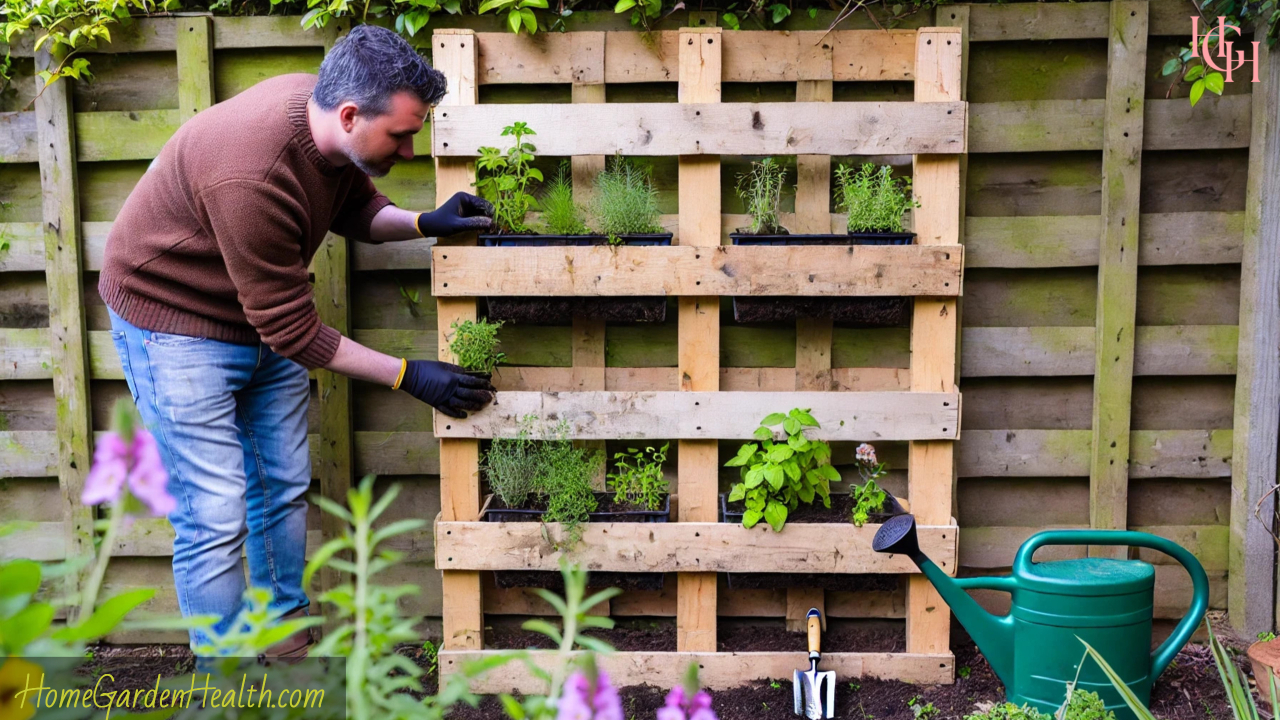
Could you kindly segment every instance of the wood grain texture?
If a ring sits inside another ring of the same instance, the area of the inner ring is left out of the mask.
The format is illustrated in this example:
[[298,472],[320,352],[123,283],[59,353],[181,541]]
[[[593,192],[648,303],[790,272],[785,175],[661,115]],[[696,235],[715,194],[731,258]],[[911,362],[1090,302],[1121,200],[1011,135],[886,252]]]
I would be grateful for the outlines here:
[[[676,247],[608,247],[470,248],[438,247],[433,250],[433,294],[438,297],[503,296],[653,296],[760,295],[783,296],[844,295],[956,297],[961,291],[962,250],[959,246],[943,248],[914,245],[897,246],[719,247],[707,249],[685,242]],[[718,217],[715,232],[708,237],[719,243]]]
[[[919,571],[907,557],[872,552],[871,539],[880,526],[869,524],[858,529],[850,524],[835,525],[791,523],[779,534],[762,524],[749,530],[737,524],[685,521],[663,524],[589,523],[582,526],[582,542],[563,550],[565,534],[559,523],[441,522],[436,523],[436,564],[443,570],[557,570],[561,557],[599,571],[712,573],[719,572],[910,573]],[[955,571],[956,528],[950,525],[920,527],[921,549],[949,574]]]
[[[76,140],[72,123],[72,105],[69,83],[62,82],[46,87],[35,102],[39,144],[39,160],[49,311],[50,360],[56,408],[57,463],[66,553],[70,558],[93,552],[93,516],[91,508],[80,501],[86,476],[91,466],[92,443],[84,293],[79,191],[76,162]],[[45,50],[36,55],[37,70],[53,69],[57,63]],[[78,586],[73,573],[66,589],[74,592]]]
[[179,91],[178,108],[180,121],[184,122],[200,111],[211,106],[214,102],[213,63],[213,22],[211,17],[184,17],[178,21],[176,31],[177,58]]
[[[1117,0],[1111,4],[1108,74],[1103,156],[1102,217],[1096,323],[1090,518],[1092,527],[1103,529],[1126,528],[1130,421],[1136,315],[1139,220],[1148,3]],[[1095,548],[1100,555],[1115,556],[1117,548]]]
[[1234,437],[1228,606],[1233,627],[1250,635],[1274,628],[1277,621],[1273,530],[1274,495],[1259,509],[1258,504],[1277,483],[1277,437],[1280,433],[1280,326],[1280,208],[1275,200],[1280,190],[1280,51],[1262,48],[1260,58],[1260,84],[1254,86],[1252,146],[1250,151],[1240,298],[1240,326],[1234,406]]
[[540,155],[621,154],[632,156],[708,155],[729,154],[767,155],[772,154],[881,155],[964,152],[965,105],[961,103],[912,104],[908,103],[688,103],[605,104],[582,107],[560,104],[500,105],[436,110],[433,152],[437,157],[476,157],[479,147],[492,143],[504,126],[521,120],[537,131]]

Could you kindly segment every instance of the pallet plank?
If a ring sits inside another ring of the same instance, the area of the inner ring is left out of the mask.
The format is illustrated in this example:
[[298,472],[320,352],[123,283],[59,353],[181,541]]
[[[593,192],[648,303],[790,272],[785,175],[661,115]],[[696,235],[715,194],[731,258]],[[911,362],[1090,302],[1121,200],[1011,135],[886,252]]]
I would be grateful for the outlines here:
[[433,154],[438,157],[475,157],[479,147],[491,145],[504,126],[522,120],[538,132],[538,150],[541,155],[610,154],[620,153],[628,156],[814,154],[841,155],[897,155],[917,153],[963,153],[965,148],[965,104],[960,102],[916,103],[785,103],[612,103],[589,106],[554,104],[455,106],[437,111],[433,125]]
[[821,295],[920,296],[954,297],[960,294],[963,253],[959,247],[896,246],[760,247],[723,246],[712,249],[683,245],[667,247],[612,247],[466,248],[438,247],[433,250],[433,294],[437,297],[505,296],[687,296],[732,295],[809,296]]

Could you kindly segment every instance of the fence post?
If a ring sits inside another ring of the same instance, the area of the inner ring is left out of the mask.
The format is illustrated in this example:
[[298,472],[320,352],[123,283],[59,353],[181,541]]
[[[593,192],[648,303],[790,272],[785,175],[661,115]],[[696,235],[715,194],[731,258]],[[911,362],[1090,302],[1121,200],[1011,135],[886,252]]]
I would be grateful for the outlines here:
[[184,123],[198,112],[211,106],[214,102],[213,67],[213,30],[212,19],[206,16],[182,17],[176,26],[176,42],[180,120]]
[[[719,389],[720,317],[720,297],[680,297],[678,325],[678,362],[681,391],[715,391]],[[718,247],[721,241],[720,158],[715,155],[681,156],[678,161],[679,239],[680,245]],[[718,517],[718,442],[714,441],[678,441],[678,520],[684,522],[715,522]],[[679,38],[679,101],[683,103],[712,103],[721,101],[722,37],[719,27],[681,28]],[[678,575],[677,606],[677,649],[681,651],[716,651],[717,579],[716,573],[682,573]]]
[[[83,266],[73,109],[69,79],[61,79],[44,88],[35,103],[41,189],[46,281],[48,290],[52,377],[56,411],[57,465],[62,500],[67,558],[93,552],[93,513],[80,501],[84,483],[91,464],[92,433],[83,288]],[[44,49],[36,55],[36,71],[53,70],[59,63]],[[78,590],[74,574],[70,574],[70,590]],[[37,76],[37,91],[44,84]]]
[[1280,52],[1268,49],[1265,42],[1260,43],[1259,68],[1261,82],[1253,85],[1252,124],[1241,273],[1241,295],[1233,435],[1231,529],[1229,547],[1228,606],[1232,627],[1250,635],[1275,628],[1280,617],[1280,608],[1275,608],[1275,545],[1273,539],[1276,498],[1265,494],[1277,484],[1277,437],[1280,432],[1280,298],[1280,174]]
[[[1148,3],[1144,0],[1116,0],[1111,4],[1108,61],[1108,75],[1103,144],[1102,214],[1096,311],[1096,348],[1092,422],[1090,522],[1092,528],[1123,529],[1127,526],[1127,499],[1129,479],[1129,449],[1137,280],[1139,215],[1148,21]],[[1092,547],[1091,556],[1124,556],[1125,548]]]
[[[474,521],[479,520],[479,441],[472,439],[440,439],[441,520]],[[478,571],[443,571],[443,644],[447,650],[480,650],[483,646],[483,612],[480,575]],[[448,92],[434,113],[447,112],[451,105],[477,105],[477,41],[474,31],[467,29],[437,29],[433,35],[432,45],[435,67],[446,76]],[[444,158],[436,157],[436,201],[438,206],[458,191],[471,191],[475,176],[474,162],[464,158]],[[477,310],[475,298],[437,298],[438,313],[439,359],[454,363],[448,340],[452,323],[475,319]],[[449,244],[475,244],[474,233],[451,239]],[[433,414],[433,423],[447,422],[449,418],[437,412]]]

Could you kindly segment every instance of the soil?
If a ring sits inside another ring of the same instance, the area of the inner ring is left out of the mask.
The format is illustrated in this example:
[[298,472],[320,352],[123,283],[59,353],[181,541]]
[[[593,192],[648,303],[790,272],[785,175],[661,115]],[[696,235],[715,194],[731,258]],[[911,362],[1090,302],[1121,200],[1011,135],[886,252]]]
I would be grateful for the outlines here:
[[[717,650],[724,652],[771,651],[807,653],[807,635],[802,632],[788,632],[780,619],[767,624],[760,622],[735,622],[722,620],[719,628]],[[822,637],[822,652],[904,652],[906,648],[905,636],[902,624],[832,620]]]
[[[598,515],[614,513],[624,513],[655,512],[644,506],[616,501],[614,493],[604,492],[596,492],[597,506],[596,510],[588,514],[593,518]],[[524,506],[517,508],[510,508],[495,494],[489,504],[489,510],[515,509],[543,511],[547,510],[547,497],[541,495],[531,496]],[[633,519],[625,516],[621,519],[610,519],[611,522],[644,522],[648,521],[637,517]]]
[[[583,634],[607,642],[617,650],[632,651],[673,652],[677,649],[674,618],[662,621],[624,620],[611,630],[597,629],[586,630]],[[553,649],[557,647],[553,641],[543,634],[524,630],[518,627],[495,624],[485,630],[486,649]]]
[[734,298],[734,318],[737,323],[759,323],[793,321],[799,318],[828,318],[840,324],[855,327],[906,327],[910,319],[912,304],[910,298],[900,297],[753,297],[741,296]]
[[786,589],[791,587],[816,588],[832,591],[859,592],[887,592],[899,589],[901,582],[898,575],[882,574],[757,573],[727,573],[726,582],[732,590],[752,590],[756,589],[771,590]]
[[[856,503],[852,496],[847,494],[832,494],[830,498],[832,507],[828,508],[816,501],[811,504],[802,504],[788,513],[787,524],[802,523],[833,524],[844,523],[849,523],[853,509]],[[744,508],[740,500],[727,504],[727,510],[732,513],[741,513]],[[883,521],[887,516],[877,517],[874,513],[868,521],[873,523]],[[883,506],[880,510],[886,510]]]
[[598,298],[570,297],[523,297],[486,297],[489,320],[532,325],[564,325],[570,323],[574,315],[614,323],[662,323],[666,317],[667,302],[665,297],[602,297]]

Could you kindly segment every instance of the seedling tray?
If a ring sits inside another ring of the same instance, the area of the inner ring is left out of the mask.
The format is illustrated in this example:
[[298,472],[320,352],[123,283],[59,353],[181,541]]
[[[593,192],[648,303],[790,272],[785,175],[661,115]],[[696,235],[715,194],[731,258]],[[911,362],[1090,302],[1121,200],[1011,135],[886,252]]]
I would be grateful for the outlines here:
[[[616,587],[626,590],[659,590],[663,588],[665,575],[661,573],[635,573],[594,571],[588,576],[591,587]],[[500,588],[535,587],[563,591],[563,578],[559,572],[531,571],[494,571],[495,584]],[[667,523],[670,515],[670,496],[666,495],[662,507],[657,511],[637,510],[594,512],[588,514],[589,523]],[[486,522],[541,522],[546,510],[493,507],[499,501],[493,496],[488,496],[479,518]],[[614,493],[596,491],[595,496],[599,505],[612,501]]]
[[[829,318],[842,324],[863,327],[901,327],[909,324],[912,302],[908,297],[850,297],[830,298],[746,297],[736,296],[733,302],[735,322],[747,323],[792,321],[812,317]],[[758,235],[740,233],[730,233],[732,244],[744,246],[882,245],[911,245],[916,237],[915,233],[851,233],[843,235],[832,234]]]

